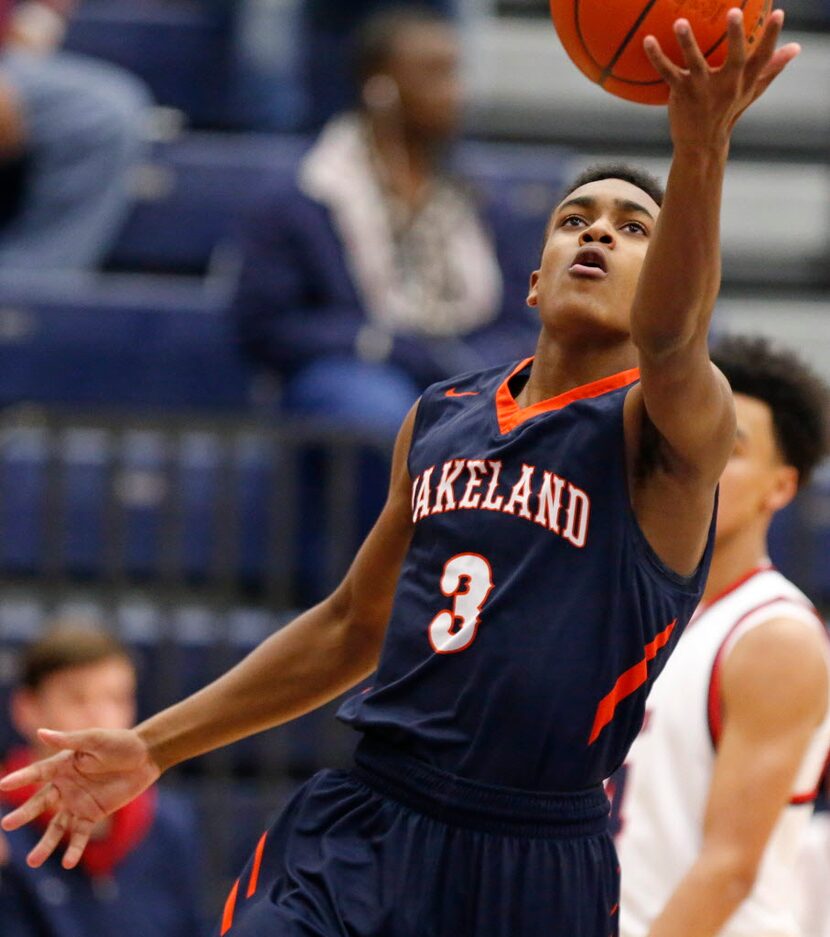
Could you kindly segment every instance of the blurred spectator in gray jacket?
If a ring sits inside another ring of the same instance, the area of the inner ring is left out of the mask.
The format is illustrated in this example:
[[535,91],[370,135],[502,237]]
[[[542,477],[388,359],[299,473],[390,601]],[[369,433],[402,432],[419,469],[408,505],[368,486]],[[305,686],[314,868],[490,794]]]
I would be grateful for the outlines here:
[[0,269],[18,268],[67,270],[94,267],[104,259],[131,204],[130,171],[143,154],[149,98],[141,81],[113,65],[59,51],[73,0],[0,0],[0,172],[5,172],[3,184],[9,196],[9,166],[20,162],[24,167],[22,186],[11,216],[0,230]]

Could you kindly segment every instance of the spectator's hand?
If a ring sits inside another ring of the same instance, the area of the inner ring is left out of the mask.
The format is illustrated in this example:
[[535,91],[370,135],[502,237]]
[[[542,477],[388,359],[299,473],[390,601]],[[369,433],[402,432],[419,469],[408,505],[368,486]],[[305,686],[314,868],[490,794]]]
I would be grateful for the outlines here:
[[66,837],[70,839],[61,864],[69,870],[78,864],[95,824],[131,801],[158,779],[160,772],[139,735],[133,730],[92,730],[69,733],[40,730],[38,734],[42,742],[57,750],[57,754],[13,773],[0,780],[0,790],[11,790],[35,784],[42,785],[24,804],[3,818],[1,827],[9,831],[19,828],[45,812],[53,815],[43,836],[26,858],[31,867],[40,867]]

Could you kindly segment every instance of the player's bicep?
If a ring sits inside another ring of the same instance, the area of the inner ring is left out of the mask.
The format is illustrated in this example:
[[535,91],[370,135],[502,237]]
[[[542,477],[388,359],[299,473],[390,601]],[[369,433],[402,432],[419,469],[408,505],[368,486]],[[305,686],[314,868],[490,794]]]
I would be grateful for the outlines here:
[[385,631],[402,565],[412,537],[411,480],[408,468],[408,458],[418,404],[416,403],[405,418],[395,444],[388,495],[380,516],[363,543],[343,581],[331,598],[341,613],[372,634]]
[[779,621],[760,626],[745,636],[726,659],[722,675],[723,730],[719,742],[705,815],[703,850],[720,856],[724,863],[754,874],[775,824],[792,796],[794,783],[812,735],[823,716],[827,703],[827,669],[818,639],[803,622]]
[[656,360],[642,357],[640,362],[642,403],[648,418],[660,436],[664,450],[664,461],[677,473],[685,473],[714,482],[719,478],[734,445],[736,424],[733,396],[727,380],[711,362],[705,341],[700,339],[693,345]]

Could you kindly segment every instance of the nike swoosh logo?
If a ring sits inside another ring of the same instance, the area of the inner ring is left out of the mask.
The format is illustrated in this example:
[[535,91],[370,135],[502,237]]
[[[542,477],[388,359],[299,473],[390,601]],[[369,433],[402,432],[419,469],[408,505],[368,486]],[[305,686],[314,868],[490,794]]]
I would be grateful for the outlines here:
[[454,386],[445,392],[445,396],[450,398],[454,398],[470,396],[477,396],[481,392],[457,392]]

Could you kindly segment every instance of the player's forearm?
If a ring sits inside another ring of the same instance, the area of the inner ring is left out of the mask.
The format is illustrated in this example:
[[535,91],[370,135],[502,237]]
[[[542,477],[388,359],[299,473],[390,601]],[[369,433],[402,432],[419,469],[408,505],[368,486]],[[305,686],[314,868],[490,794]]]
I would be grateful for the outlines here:
[[334,600],[329,599],[304,614],[268,639],[232,670],[194,695],[140,724],[138,731],[150,750],[151,757],[163,771],[177,763],[292,719],[329,701],[356,684],[375,668],[382,638],[356,626]]
[[632,337],[641,354],[657,359],[676,351],[707,331],[720,286],[721,270],[720,247],[720,216],[723,178],[727,159],[728,144],[694,144],[676,145],[662,208],[642,270],[632,312]]
[[726,922],[750,893],[755,879],[755,871],[733,857],[720,859],[701,857],[681,882],[650,930],[649,937],[716,937]]

